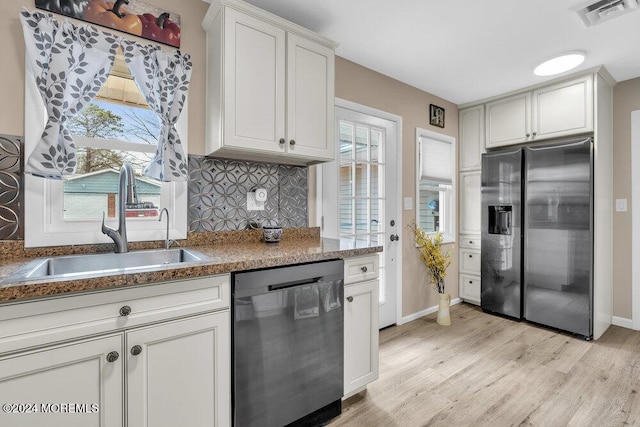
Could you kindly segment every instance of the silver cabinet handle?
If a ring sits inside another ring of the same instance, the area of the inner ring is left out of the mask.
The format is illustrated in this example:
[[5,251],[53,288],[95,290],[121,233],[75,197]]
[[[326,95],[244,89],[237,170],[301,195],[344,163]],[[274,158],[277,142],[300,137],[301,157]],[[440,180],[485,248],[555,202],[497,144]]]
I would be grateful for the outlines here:
[[136,345],[131,348],[131,353],[133,356],[137,356],[137,355],[141,354],[142,350],[142,348],[140,345]]
[[348,298],[347,296],[347,301],[349,302],[353,302],[353,298],[354,297],[350,296]]
[[112,363],[116,361],[119,357],[119,356],[118,352],[114,351],[112,351],[107,354],[106,359],[109,363]]
[[119,311],[120,316],[126,317],[126,316],[130,315],[132,310],[130,306],[126,305],[122,307],[121,307]]
[[362,272],[365,273],[369,270],[368,269],[366,266],[362,266],[361,269]]
[[295,143],[295,139],[294,141],[293,139],[289,141],[290,146],[294,146],[296,142]]

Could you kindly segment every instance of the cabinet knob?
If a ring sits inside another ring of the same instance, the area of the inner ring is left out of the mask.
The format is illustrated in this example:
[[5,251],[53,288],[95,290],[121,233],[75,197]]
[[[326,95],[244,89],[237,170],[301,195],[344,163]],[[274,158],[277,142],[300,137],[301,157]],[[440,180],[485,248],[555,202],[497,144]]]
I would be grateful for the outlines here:
[[130,306],[124,305],[126,306],[121,307],[119,311],[120,316],[126,317],[127,316],[131,314],[131,310],[132,311]]
[[131,353],[133,356],[137,356],[137,355],[141,354],[142,350],[142,348],[140,345],[136,345],[131,348]]
[[354,301],[353,300],[353,298],[354,297],[351,296],[347,297],[347,301],[350,302]]
[[296,142],[295,143],[295,139],[294,141],[293,139],[289,141],[290,146],[294,146]]
[[284,138],[280,138],[279,143],[281,144],[285,144],[285,142],[286,142]]
[[474,256],[470,254],[470,255],[467,256],[470,258],[472,258]]
[[119,356],[118,352],[114,351],[112,351],[107,354],[106,359],[109,363],[112,363],[116,361],[119,357]]
[[391,241],[399,241],[399,237],[396,233],[395,235],[391,235],[390,238]]
[[368,269],[367,266],[362,266],[361,269],[362,272],[365,273],[369,270]]
[[472,282],[470,279],[469,284],[473,284],[473,280]]
[[535,137],[537,134],[538,133],[534,132],[531,134]]
[[531,136],[530,133],[526,133],[526,136],[527,138]]
[[469,241],[469,244],[473,244],[473,241]]

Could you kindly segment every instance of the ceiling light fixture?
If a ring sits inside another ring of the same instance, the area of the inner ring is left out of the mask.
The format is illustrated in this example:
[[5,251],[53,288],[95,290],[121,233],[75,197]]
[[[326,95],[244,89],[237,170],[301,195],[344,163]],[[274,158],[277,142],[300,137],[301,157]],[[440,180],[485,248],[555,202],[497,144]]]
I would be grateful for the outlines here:
[[539,76],[549,76],[559,74],[570,70],[581,64],[585,59],[585,53],[580,51],[571,51],[573,52],[568,52],[548,60],[539,65],[535,68],[534,73]]

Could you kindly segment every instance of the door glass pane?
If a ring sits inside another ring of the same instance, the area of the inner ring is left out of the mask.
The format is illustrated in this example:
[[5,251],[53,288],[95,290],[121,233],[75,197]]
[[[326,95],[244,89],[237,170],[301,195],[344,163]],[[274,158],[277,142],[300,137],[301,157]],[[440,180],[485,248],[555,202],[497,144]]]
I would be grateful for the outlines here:
[[353,125],[344,122],[340,122],[340,159],[353,159],[353,147],[354,129]]
[[361,126],[356,126],[356,160],[363,161],[368,161],[369,141],[369,128]]
[[353,197],[352,174],[352,163],[340,165],[340,178],[339,189],[341,198],[349,198]]
[[365,199],[356,199],[356,233],[358,234],[369,233],[369,200]]
[[370,222],[371,232],[378,232],[382,230],[382,225],[383,219],[380,215],[384,208],[380,200],[376,199],[371,199],[371,220]]
[[370,166],[371,191],[370,195],[372,198],[376,198],[380,197],[379,190],[384,187],[382,181],[381,183],[379,171],[380,167],[377,164],[373,163]]
[[354,222],[353,203],[353,199],[349,198],[350,199],[340,199],[340,227],[341,235],[352,234],[354,233]]
[[368,164],[359,163],[356,166],[356,196],[367,197],[369,188],[368,168]]
[[370,153],[370,158],[371,162],[377,162],[382,160],[378,157],[380,152],[379,149],[380,142],[382,139],[382,130],[373,129],[371,130]]

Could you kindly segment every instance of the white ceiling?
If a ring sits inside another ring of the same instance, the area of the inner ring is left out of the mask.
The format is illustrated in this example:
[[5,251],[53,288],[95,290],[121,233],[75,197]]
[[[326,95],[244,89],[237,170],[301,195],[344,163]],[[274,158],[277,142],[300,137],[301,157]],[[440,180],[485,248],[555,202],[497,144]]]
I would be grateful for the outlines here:
[[340,56],[455,103],[461,104],[497,95],[554,78],[535,76],[532,71],[538,63],[556,54],[571,50],[584,50],[587,54],[587,60],[571,73],[603,64],[618,82],[640,76],[640,9],[592,28],[583,28],[569,12],[569,8],[584,0],[306,0],[246,0],[252,4],[321,34],[340,43],[336,53]]

